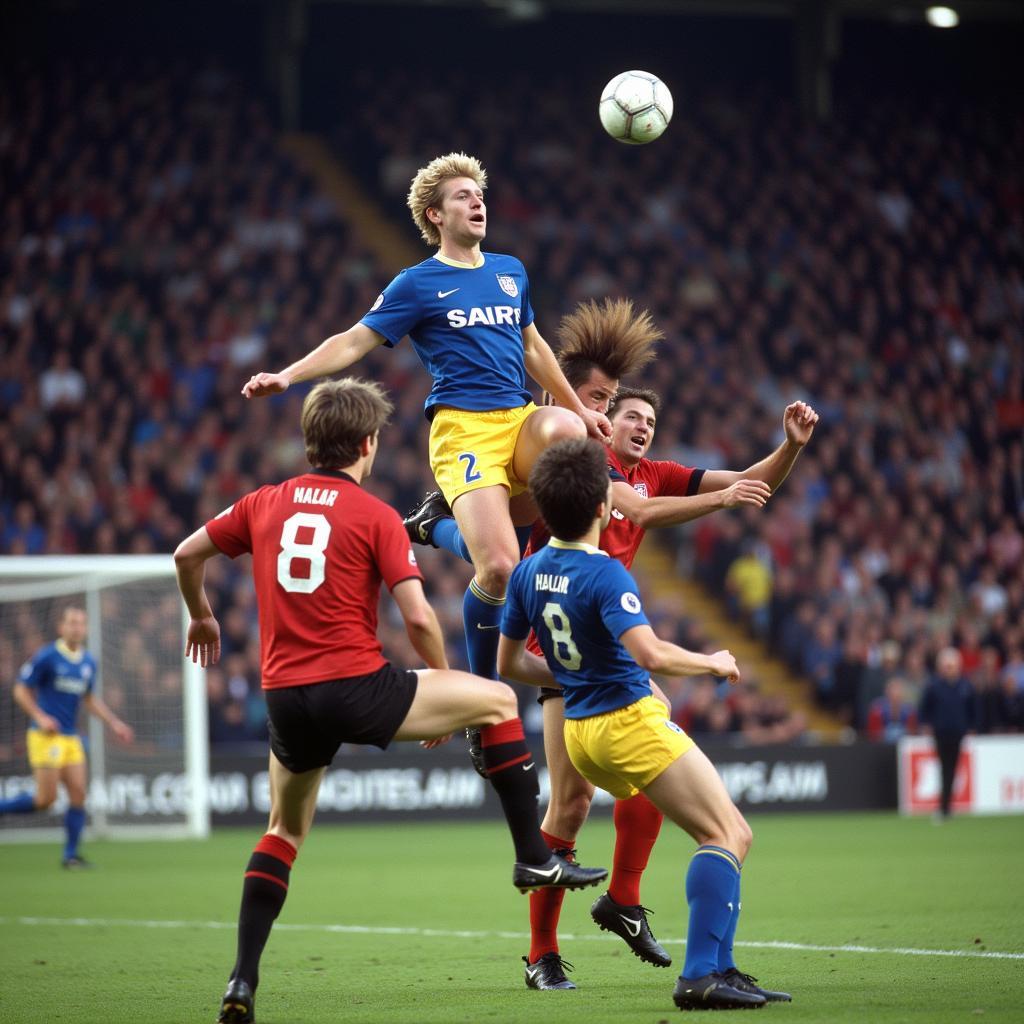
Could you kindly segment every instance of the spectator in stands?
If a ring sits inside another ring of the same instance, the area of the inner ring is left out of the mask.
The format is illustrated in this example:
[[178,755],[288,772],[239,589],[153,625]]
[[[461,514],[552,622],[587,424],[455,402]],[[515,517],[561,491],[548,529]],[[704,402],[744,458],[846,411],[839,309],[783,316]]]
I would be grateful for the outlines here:
[[904,680],[898,676],[893,676],[886,682],[884,695],[873,700],[869,706],[866,731],[869,738],[877,742],[895,743],[905,735],[916,734],[918,725],[916,708],[907,698],[905,693],[906,685]]
[[730,566],[726,574],[725,583],[731,610],[749,623],[756,636],[763,639],[767,636],[770,624],[769,609],[772,587],[772,573],[770,563],[770,551],[766,545],[748,541],[742,553]]
[[1017,733],[1024,732],[1024,691],[1018,685],[1015,674],[1009,670],[1004,670],[1000,680],[1001,699],[998,716],[998,726],[996,730],[1001,733]]
[[[687,105],[687,147],[610,148],[596,127],[564,117],[583,80],[570,58],[560,103],[523,78],[515,86],[534,112],[536,146],[515,146],[514,110],[481,96],[471,75],[444,71],[427,97],[416,90],[417,69],[398,66],[363,80],[339,139],[369,192],[406,178],[413,152],[434,152],[432,103],[442,94],[458,103],[460,143],[475,139],[504,174],[491,199],[509,209],[492,230],[495,249],[506,244],[534,266],[533,302],[550,316],[570,309],[582,289],[620,291],[649,309],[670,338],[649,381],[658,391],[702,398],[674,403],[658,425],[665,456],[710,468],[749,461],[767,446],[768,415],[791,395],[808,398],[824,415],[818,448],[754,525],[733,514],[664,539],[699,580],[726,598],[725,576],[746,543],[764,538],[772,550],[769,640],[796,672],[815,672],[811,686],[827,688],[853,624],[881,634],[863,649],[865,698],[877,694],[876,653],[886,642],[899,644],[899,673],[912,700],[937,652],[952,637],[974,658],[988,645],[1019,667],[1024,615],[1024,393],[1024,314],[1019,197],[1004,185],[1024,162],[1020,111],[902,96],[848,98],[827,130],[796,123],[783,98],[760,92],[738,99],[695,88]],[[223,388],[226,362],[286,359],[372,303],[391,271],[355,239],[331,202],[275,143],[275,126],[248,82],[223,69],[215,77],[157,65],[143,73],[70,65],[49,79],[13,64],[0,70],[0,206],[0,543],[5,553],[168,550],[169,522],[213,515],[249,486],[287,477],[289,399],[260,413]],[[410,443],[422,428],[419,408],[427,381],[395,353],[371,359],[365,371],[402,396],[391,431]],[[374,486],[401,507],[429,483],[411,460],[396,459]],[[636,180],[638,156],[653,187],[639,208],[616,200]],[[428,577],[462,570],[431,551]],[[804,657],[825,633],[833,638],[810,667]],[[134,509],[118,507],[130,480]],[[913,122],[918,133],[893,132],[893,124]],[[813,198],[793,183],[814,181]],[[979,618],[973,638],[963,614]]]
[[963,674],[963,658],[956,647],[947,647],[940,651],[936,660],[936,673],[923,693],[919,711],[919,719],[924,732],[933,737],[936,754],[940,763],[941,777],[940,818],[949,818],[951,811],[951,800],[961,745],[965,736],[975,730],[977,716],[974,690]]
[[806,729],[806,719],[802,713],[790,711],[781,699],[762,694],[756,681],[748,679],[732,691],[733,715],[744,741],[751,744],[768,744],[792,742]]

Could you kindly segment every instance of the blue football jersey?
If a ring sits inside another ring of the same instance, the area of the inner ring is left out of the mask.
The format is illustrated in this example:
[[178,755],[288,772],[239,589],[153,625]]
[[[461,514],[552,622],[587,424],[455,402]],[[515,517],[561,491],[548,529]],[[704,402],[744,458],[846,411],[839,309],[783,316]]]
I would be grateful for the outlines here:
[[622,708],[652,693],[649,674],[637,665],[618,639],[628,629],[649,623],[642,607],[637,585],[626,568],[602,551],[587,544],[551,539],[543,549],[517,565],[510,579],[501,630],[508,638],[524,640],[533,628],[549,667],[563,690],[566,718],[583,718]]
[[429,418],[435,405],[478,411],[519,408],[532,400],[526,384],[522,330],[534,321],[525,269],[519,260],[507,255],[483,253],[481,265],[474,267],[451,261],[437,255],[399,273],[381,294],[361,322],[384,337],[388,346],[395,346],[408,333],[419,358],[432,377],[433,386],[424,406]]
[[[19,671],[19,681],[35,691],[34,696],[40,709],[55,718],[60,724],[62,735],[74,735],[80,702],[83,696],[93,691],[96,675],[96,663],[92,655],[83,649],[73,652],[59,640],[37,652]],[[35,728],[34,722],[29,728]]]

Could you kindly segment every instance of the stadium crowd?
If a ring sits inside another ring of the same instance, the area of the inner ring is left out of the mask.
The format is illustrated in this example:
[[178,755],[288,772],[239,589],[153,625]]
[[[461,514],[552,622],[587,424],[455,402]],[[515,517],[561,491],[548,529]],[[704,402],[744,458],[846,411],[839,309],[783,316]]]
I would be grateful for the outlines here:
[[[404,191],[415,168],[437,153],[461,147],[480,156],[491,174],[487,249],[518,255],[528,268],[539,327],[553,341],[557,319],[580,299],[625,294],[651,310],[668,338],[644,381],[665,399],[653,454],[702,468],[744,468],[777,445],[785,403],[805,398],[823,417],[814,441],[766,512],[717,514],[660,538],[689,572],[717,591],[852,726],[892,739],[884,697],[913,709],[941,647],[957,646],[990,730],[1024,729],[1024,190],[1015,171],[1024,160],[1020,117],[905,98],[843,106],[829,126],[806,126],[773,94],[696,96],[680,105],[666,139],[642,150],[615,145],[573,114],[581,83],[541,87],[524,76],[506,84],[532,111],[535,145],[521,146],[514,108],[485,102],[467,76],[437,74],[433,90],[418,88],[412,71],[378,69],[334,141],[397,220],[404,221]],[[0,549],[4,554],[162,552],[245,491],[301,469],[297,393],[246,404],[239,387],[254,369],[278,368],[360,317],[392,274],[348,231],[345,215],[279,147],[272,117],[243,80],[218,67],[135,70],[82,63],[47,77],[11,67],[0,91],[0,360]],[[263,736],[253,596],[239,568],[218,561],[208,568],[224,617],[224,659],[209,675],[213,740],[257,739]],[[368,356],[356,372],[382,381],[397,403],[370,489],[402,511],[430,488],[421,405],[428,383],[409,345]],[[803,723],[749,685],[726,701],[704,680],[672,688],[677,717],[700,735],[729,735],[753,742],[794,738]],[[429,551],[422,558],[454,662],[460,664],[461,600],[469,570],[446,555]],[[700,625],[657,606],[658,635],[701,648]],[[397,618],[386,614],[381,638],[396,664],[417,663]]]

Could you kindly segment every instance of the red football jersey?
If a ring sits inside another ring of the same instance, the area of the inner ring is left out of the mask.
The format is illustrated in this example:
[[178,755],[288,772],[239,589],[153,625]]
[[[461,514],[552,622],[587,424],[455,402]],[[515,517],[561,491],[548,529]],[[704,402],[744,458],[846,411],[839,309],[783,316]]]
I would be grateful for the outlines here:
[[[609,470],[613,480],[624,480],[645,498],[664,496],[690,496],[696,494],[704,472],[669,461],[652,460],[644,458],[632,469],[626,470],[614,453],[608,450]],[[599,547],[629,569],[646,531],[633,523],[614,508],[609,523],[600,536]],[[543,520],[538,520],[534,526],[525,557],[544,546],[551,536]],[[543,654],[532,632],[527,643],[527,649],[538,655]]]
[[[674,462],[642,458],[634,468],[626,470],[613,452],[608,451],[609,466],[613,480],[622,479],[633,487],[642,497],[649,498],[665,496],[689,496],[697,493],[703,471],[683,466]],[[601,534],[600,548],[619,561],[627,568],[631,568],[633,560],[646,531],[633,523],[617,510],[613,508],[609,524]]]
[[263,689],[270,689],[369,674],[386,664],[377,635],[377,610],[381,581],[391,589],[407,578],[422,578],[401,520],[393,509],[361,488],[352,477],[340,472],[317,470],[248,494],[205,525],[212,542],[231,558],[251,551],[259,615]]

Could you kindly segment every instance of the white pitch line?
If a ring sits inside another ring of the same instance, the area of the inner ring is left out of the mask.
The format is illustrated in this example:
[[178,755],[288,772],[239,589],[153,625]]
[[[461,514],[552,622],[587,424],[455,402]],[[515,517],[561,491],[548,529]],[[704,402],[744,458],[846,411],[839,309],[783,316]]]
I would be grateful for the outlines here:
[[[1010,960],[1024,960],[1024,953],[999,952],[968,950],[944,950],[907,947],[878,947],[858,945],[818,945],[774,940],[770,941],[736,941],[735,946],[747,948],[824,952]],[[524,940],[530,937],[528,933],[496,930],[488,931],[452,930],[394,926],[372,926],[333,924],[318,925],[310,924],[276,923],[273,930],[278,931],[481,939],[494,938]],[[205,921],[109,919],[102,918],[0,917],[0,924],[18,924],[30,926],[127,927],[151,929],[187,929],[234,930],[238,926],[233,922]],[[600,933],[582,935],[564,934],[560,937],[567,941],[619,941],[616,936]],[[667,944],[686,944],[684,938],[662,939]]]

